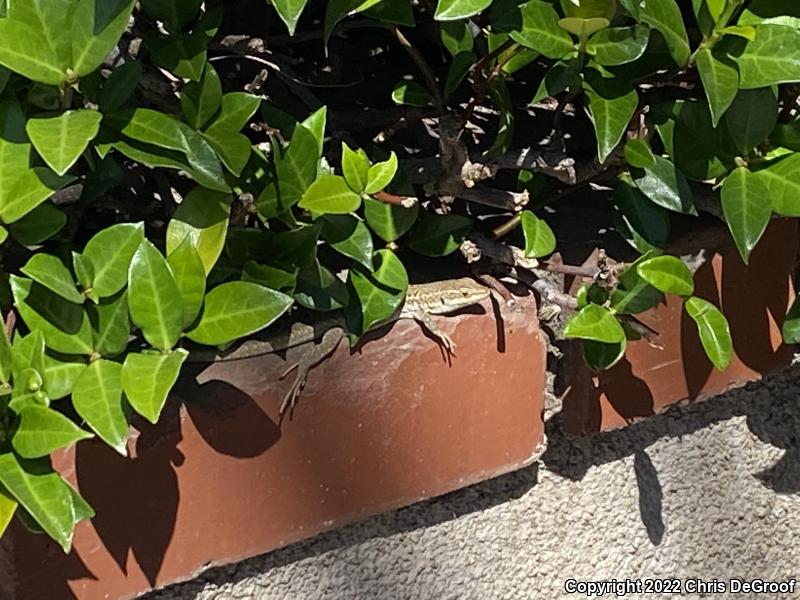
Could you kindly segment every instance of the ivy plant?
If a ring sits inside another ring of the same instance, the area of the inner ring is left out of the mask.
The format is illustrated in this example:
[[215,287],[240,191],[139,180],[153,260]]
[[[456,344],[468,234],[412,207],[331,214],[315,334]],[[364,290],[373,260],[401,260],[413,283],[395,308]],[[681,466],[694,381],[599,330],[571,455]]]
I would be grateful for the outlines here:
[[[690,257],[673,251],[676,233],[717,218],[746,264],[773,217],[800,217],[800,111],[800,8],[769,0],[373,0],[362,1],[30,0],[0,3],[0,380],[0,531],[16,515],[28,528],[44,532],[69,552],[75,525],[94,511],[52,466],[50,454],[92,437],[127,456],[130,427],[157,423],[189,355],[206,347],[225,349],[303,308],[317,313],[344,311],[353,343],[399,309],[418,265],[471,265],[495,287],[503,285],[488,275],[516,276],[542,296],[542,319],[559,311],[567,317],[561,335],[577,340],[591,369],[610,369],[639,338],[657,344],[657,334],[636,317],[672,296],[680,299],[712,366],[724,371],[734,353],[728,322],[717,301],[695,290],[694,275],[703,258],[700,244]],[[594,264],[565,265],[559,254],[575,241],[551,215],[566,211],[573,225],[583,220],[577,196],[589,196],[604,220],[604,229],[630,249],[615,262],[601,242]],[[786,342],[800,341],[800,305],[793,306],[782,325]],[[553,272],[585,278],[573,295],[552,283]]]

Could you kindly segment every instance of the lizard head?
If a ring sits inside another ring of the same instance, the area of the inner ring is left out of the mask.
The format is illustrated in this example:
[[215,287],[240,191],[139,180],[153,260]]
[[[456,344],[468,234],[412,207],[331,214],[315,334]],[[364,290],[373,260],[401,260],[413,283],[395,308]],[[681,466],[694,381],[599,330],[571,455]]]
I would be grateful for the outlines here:
[[452,289],[454,294],[461,300],[463,300],[463,305],[466,306],[480,302],[490,296],[490,289],[470,278],[461,278],[453,281]]

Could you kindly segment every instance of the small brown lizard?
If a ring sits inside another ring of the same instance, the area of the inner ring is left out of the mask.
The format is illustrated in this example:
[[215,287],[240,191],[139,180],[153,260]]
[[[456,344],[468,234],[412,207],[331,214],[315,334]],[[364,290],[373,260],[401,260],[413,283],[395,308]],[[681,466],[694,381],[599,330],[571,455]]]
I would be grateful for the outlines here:
[[[280,409],[281,415],[295,406],[311,369],[319,364],[332,354],[346,334],[346,324],[343,316],[337,315],[313,324],[294,322],[287,333],[271,340],[251,339],[243,343],[230,352],[215,353],[210,357],[206,352],[194,353],[189,358],[189,362],[206,362],[210,360],[234,360],[284,351],[320,340],[285,371],[281,378],[296,370],[295,378],[283,400]],[[414,319],[437,339],[449,355],[453,353],[455,345],[448,335],[439,328],[433,316],[449,314],[479,303],[490,296],[490,289],[468,277],[427,283],[409,285],[404,303],[396,313],[376,327],[401,319]]]

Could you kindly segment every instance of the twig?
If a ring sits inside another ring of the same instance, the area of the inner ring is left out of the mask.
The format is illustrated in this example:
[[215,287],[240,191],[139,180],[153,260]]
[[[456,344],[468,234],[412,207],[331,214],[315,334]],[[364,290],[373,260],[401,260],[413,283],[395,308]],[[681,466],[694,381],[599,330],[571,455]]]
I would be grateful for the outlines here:
[[509,291],[501,282],[491,275],[486,273],[480,273],[473,270],[473,276],[484,284],[498,293],[502,298],[507,306],[513,306],[516,301]]
[[529,201],[529,194],[527,190],[520,192],[514,192],[501,190],[486,186],[478,185],[471,188],[466,187],[462,190],[454,195],[464,200],[487,206],[504,210],[509,210],[517,212],[523,209]]
[[412,59],[416,64],[422,75],[433,97],[434,103],[437,109],[441,112],[444,110],[445,102],[435,78],[429,65],[421,53],[417,50],[397,27],[393,25],[388,25],[390,30]]
[[371,195],[373,198],[382,202],[406,208],[410,208],[418,203],[418,199],[414,197],[396,195],[385,191],[381,191]]

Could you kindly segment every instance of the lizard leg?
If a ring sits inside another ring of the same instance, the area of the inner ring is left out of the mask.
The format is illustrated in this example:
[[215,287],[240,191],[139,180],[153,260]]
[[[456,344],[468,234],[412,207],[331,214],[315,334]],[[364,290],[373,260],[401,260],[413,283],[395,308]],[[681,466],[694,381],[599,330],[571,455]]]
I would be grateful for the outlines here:
[[451,338],[443,331],[439,327],[436,322],[428,313],[415,311],[403,315],[416,321],[425,329],[433,335],[449,354],[455,355],[455,344]]
[[344,336],[344,330],[335,326],[325,332],[321,341],[310,349],[295,363],[289,366],[281,376],[281,380],[292,371],[297,370],[295,378],[283,400],[279,410],[281,417],[288,409],[293,410],[305,384],[310,370],[327,358],[335,351]]

